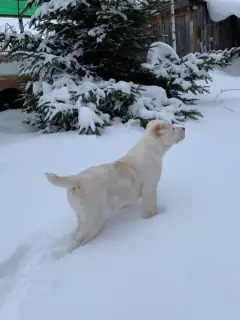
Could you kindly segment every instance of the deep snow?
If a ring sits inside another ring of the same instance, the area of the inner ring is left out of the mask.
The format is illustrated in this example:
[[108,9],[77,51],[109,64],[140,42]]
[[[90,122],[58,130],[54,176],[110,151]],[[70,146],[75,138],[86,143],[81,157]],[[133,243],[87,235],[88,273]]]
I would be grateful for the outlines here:
[[186,139],[169,151],[164,160],[163,174],[159,187],[159,204],[166,206],[166,212],[148,220],[142,219],[142,205],[137,205],[111,217],[102,233],[93,241],[70,254],[64,256],[64,250],[75,227],[75,217],[67,203],[64,190],[50,185],[44,177],[44,171],[52,171],[61,174],[71,174],[90,166],[113,160],[123,155],[141,136],[143,130],[124,126],[108,129],[102,137],[79,136],[75,133],[64,133],[45,135],[22,131],[10,134],[2,122],[2,116],[14,122],[14,130],[17,131],[16,118],[18,112],[4,112],[0,114],[0,195],[1,199],[0,222],[0,276],[0,320],[93,320],[97,319],[112,320],[132,319],[141,320],[213,320],[240,319],[240,291],[239,174],[240,170],[239,129],[240,114],[239,105],[240,91],[225,92],[219,96],[214,107],[214,99],[221,89],[240,87],[240,77],[231,77],[230,72],[216,71],[210,95],[202,96],[199,106],[204,115],[203,120],[186,122]]

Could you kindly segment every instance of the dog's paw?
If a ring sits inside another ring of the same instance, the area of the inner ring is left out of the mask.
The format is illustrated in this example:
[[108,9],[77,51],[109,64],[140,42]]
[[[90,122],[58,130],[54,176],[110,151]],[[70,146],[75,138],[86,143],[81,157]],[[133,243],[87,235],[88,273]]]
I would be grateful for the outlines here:
[[144,216],[145,219],[148,219],[153,217],[157,215],[159,213],[155,212],[147,212]]
[[165,206],[162,206],[158,207],[158,208],[157,212],[149,212],[145,213],[144,218],[147,219],[151,218],[159,214],[164,214],[166,210],[166,207]]

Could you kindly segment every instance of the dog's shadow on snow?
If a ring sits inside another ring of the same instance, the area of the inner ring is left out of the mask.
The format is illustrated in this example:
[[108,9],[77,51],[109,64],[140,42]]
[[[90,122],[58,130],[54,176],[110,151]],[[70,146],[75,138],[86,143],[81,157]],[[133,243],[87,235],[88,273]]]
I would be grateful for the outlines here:
[[[1,286],[1,282],[3,278],[14,277],[26,272],[29,268],[34,269],[34,265],[49,261],[55,261],[60,259],[70,252],[68,250],[71,246],[71,244],[75,230],[57,238],[47,238],[46,233],[42,239],[39,235],[35,235],[33,239],[28,239],[25,243],[21,244],[10,254],[8,258],[0,263],[0,288]],[[94,240],[98,238],[110,233],[114,235],[118,230],[127,229],[127,225],[132,225],[137,220],[141,219],[143,216],[143,212],[140,204],[137,204],[133,207],[128,207],[113,215],[108,219],[105,226],[100,234]]]
[[[37,234],[32,238],[20,245],[11,253],[7,259],[2,262],[0,260],[0,304],[1,306],[6,297],[13,289],[17,282],[22,281],[28,276],[30,276],[42,268],[56,262],[71,253],[68,249],[72,246],[74,231],[68,232],[59,237],[52,237],[48,238],[47,234],[41,235]],[[133,225],[144,220],[144,213],[141,203],[138,203],[133,206],[129,206],[110,216],[101,232],[93,240],[94,246],[97,245],[97,241],[108,241],[111,239],[122,237],[132,233]],[[78,249],[73,251],[75,253],[82,249],[79,247]]]
[[[4,303],[5,299],[14,292],[14,288],[18,285],[18,286],[33,274],[42,268],[58,261],[67,255],[70,254],[69,249],[72,245],[75,229],[57,238],[49,238],[45,233],[41,239],[41,235],[37,234],[32,238],[19,245],[4,261],[0,261],[0,306]],[[137,204],[133,207],[125,208],[120,212],[113,215],[108,219],[105,226],[102,231],[93,241],[95,246],[98,239],[100,242],[102,237],[106,239],[114,237],[115,234],[119,234],[124,229],[127,233],[129,224],[129,232],[132,225],[136,220],[141,219],[141,215],[143,215],[140,205]],[[73,251],[74,254],[81,250],[81,246],[78,249]]]
[[45,234],[43,239],[38,239],[40,238],[39,234],[30,239],[23,244],[19,245],[15,250],[5,261],[0,264],[0,279],[6,276],[15,274],[16,272],[20,272],[20,269],[26,269],[26,267],[33,267],[33,259],[35,265],[38,262],[42,262],[59,260],[62,257],[69,252],[69,246],[70,248],[73,237],[74,232],[69,232],[67,233],[55,238],[49,237]]
[[106,222],[102,234],[110,232],[114,234],[117,230],[122,230],[123,227],[126,231],[128,225],[130,226],[140,219],[142,219],[144,214],[143,211],[141,203],[137,203],[137,204],[126,207],[115,213],[110,216]]
[[152,219],[158,218],[167,211],[165,206],[160,206],[158,212],[159,213],[155,218],[146,219],[141,201],[138,202],[138,203],[125,208],[118,212],[112,215],[106,222],[106,224],[103,229],[99,236],[99,241],[104,240],[104,242],[107,240],[121,237],[125,237],[132,234],[132,230],[136,228],[137,225],[145,224],[152,221]]
[[67,254],[73,237],[73,233],[68,233],[57,238],[50,238],[45,234],[43,238],[38,234],[24,243],[20,245],[11,253],[7,259],[0,263],[0,305],[2,305],[7,295],[13,290],[17,283],[21,286],[21,282],[26,282],[26,279],[36,272],[49,265],[59,260]]

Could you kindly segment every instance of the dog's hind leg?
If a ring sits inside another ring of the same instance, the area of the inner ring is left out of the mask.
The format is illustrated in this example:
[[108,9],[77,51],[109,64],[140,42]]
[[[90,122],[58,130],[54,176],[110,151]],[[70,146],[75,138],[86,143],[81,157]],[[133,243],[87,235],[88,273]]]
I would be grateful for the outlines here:
[[75,237],[74,241],[73,250],[87,243],[93,239],[101,230],[103,226],[103,223],[99,221],[95,221],[94,225],[82,226],[78,229],[78,232]]
[[74,241],[74,249],[75,249],[85,244],[91,240],[100,232],[103,227],[105,219],[104,210],[104,205],[103,207],[100,203],[92,205],[86,209],[86,206],[81,212],[85,211],[83,222],[80,217],[78,220],[78,225]]
[[[73,197],[74,195],[71,190],[68,194],[69,202],[75,212],[77,216],[78,224],[74,239],[73,250],[80,246],[85,244],[94,238],[98,233],[101,229],[107,216],[106,212],[107,204],[106,198],[105,191],[98,190],[94,190],[93,194],[88,197],[83,197],[80,192],[81,199],[79,200]],[[81,188],[77,191],[81,192]]]

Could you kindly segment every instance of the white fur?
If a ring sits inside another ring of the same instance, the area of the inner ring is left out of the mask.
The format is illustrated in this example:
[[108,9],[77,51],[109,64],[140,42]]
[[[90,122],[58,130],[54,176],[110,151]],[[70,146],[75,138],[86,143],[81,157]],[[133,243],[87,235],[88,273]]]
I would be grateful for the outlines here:
[[127,154],[117,161],[89,168],[78,174],[70,176],[61,177],[51,173],[46,173],[48,180],[54,185],[67,188],[67,197],[70,205],[77,215],[78,224],[74,242],[73,249],[86,243],[96,236],[103,226],[109,212],[134,204],[141,198],[143,203],[145,213],[145,217],[152,217],[158,213],[157,204],[157,187],[160,179],[162,168],[162,159],[164,155],[169,149],[173,145],[184,139],[186,130],[182,127],[177,127],[166,121],[160,120],[152,120],[148,125],[142,138]]

